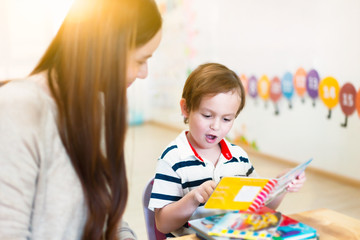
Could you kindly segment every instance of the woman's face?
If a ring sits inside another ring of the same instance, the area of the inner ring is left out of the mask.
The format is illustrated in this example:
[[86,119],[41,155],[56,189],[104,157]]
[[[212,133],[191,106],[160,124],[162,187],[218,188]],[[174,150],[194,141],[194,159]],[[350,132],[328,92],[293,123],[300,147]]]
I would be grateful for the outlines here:
[[147,77],[148,73],[148,65],[147,61],[152,55],[159,45],[161,38],[162,35],[161,28],[156,34],[150,41],[143,45],[130,51],[128,68],[127,71],[127,86],[129,87],[136,79],[137,78],[143,79]]

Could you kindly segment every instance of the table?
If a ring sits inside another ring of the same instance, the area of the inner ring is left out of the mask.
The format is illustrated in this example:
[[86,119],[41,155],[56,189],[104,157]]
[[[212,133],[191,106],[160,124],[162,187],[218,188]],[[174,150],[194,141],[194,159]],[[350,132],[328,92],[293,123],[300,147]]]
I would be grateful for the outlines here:
[[[289,216],[294,219],[295,219],[315,228],[319,235],[321,240],[360,240],[360,220],[353,218],[329,209],[322,208],[320,209],[312,210],[295,214],[290,214]],[[189,235],[171,239],[175,240],[199,240],[194,233],[193,235]]]
[[297,220],[315,228],[317,230],[321,240],[338,240],[342,239],[347,240],[360,240],[360,220],[353,218],[329,209],[318,209],[295,214],[288,215]]

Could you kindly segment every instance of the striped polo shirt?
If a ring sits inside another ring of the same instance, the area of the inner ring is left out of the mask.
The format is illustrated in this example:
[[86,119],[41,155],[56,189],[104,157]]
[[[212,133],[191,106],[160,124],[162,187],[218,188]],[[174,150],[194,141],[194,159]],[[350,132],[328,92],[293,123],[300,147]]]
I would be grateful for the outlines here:
[[[225,139],[221,140],[220,144],[222,153],[215,167],[212,162],[202,158],[197,154],[188,141],[186,135],[186,131],[183,131],[176,139],[169,144],[158,160],[155,178],[150,200],[149,205],[149,209],[153,211],[156,208],[161,208],[171,203],[179,200],[192,190],[206,181],[211,180],[218,182],[223,176],[246,176],[257,177],[255,170],[249,160],[246,152],[238,146],[231,144]],[[191,219],[195,219],[204,216],[213,214],[215,212],[208,209],[204,209],[202,204],[195,212]]]

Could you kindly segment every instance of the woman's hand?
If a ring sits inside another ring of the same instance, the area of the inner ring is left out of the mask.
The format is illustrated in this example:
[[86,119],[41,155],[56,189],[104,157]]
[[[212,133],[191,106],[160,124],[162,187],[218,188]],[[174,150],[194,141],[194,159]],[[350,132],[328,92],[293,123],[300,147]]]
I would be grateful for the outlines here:
[[290,183],[288,185],[286,189],[289,192],[298,192],[302,187],[306,180],[306,176],[304,171],[299,175]]
[[204,203],[207,201],[214,190],[216,186],[216,185],[215,181],[211,180],[210,180],[203,183],[198,187],[196,189],[192,190],[193,198],[198,204],[203,203]]

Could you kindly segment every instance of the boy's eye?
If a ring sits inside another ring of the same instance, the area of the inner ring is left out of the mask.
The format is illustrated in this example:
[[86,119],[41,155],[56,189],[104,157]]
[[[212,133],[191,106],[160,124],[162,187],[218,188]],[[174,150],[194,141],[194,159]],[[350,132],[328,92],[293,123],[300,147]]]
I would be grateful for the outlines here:
[[212,115],[206,114],[201,114],[206,118],[210,118],[211,116]]
[[229,122],[232,120],[228,118],[224,118],[224,121]]

